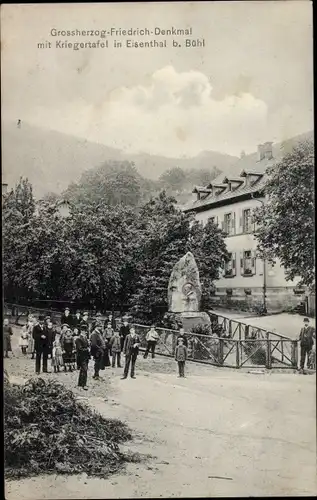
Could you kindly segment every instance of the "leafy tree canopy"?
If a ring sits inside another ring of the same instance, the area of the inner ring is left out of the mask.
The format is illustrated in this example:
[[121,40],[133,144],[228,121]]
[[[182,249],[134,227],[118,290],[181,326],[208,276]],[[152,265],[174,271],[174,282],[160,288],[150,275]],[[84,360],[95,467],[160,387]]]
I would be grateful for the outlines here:
[[258,227],[256,234],[259,241],[259,250],[271,257],[279,258],[286,271],[287,279],[291,280],[299,276],[303,285],[314,286],[315,282],[315,262],[314,258],[315,242],[314,193],[314,144],[310,141],[306,141],[299,144],[290,152],[284,156],[282,160],[268,171],[268,182],[266,186],[267,203],[255,211],[254,217]]

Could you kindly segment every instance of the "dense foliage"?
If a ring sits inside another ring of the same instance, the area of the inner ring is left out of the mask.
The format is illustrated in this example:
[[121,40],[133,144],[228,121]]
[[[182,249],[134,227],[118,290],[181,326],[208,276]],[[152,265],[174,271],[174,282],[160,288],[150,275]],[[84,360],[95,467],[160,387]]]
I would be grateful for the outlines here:
[[4,430],[5,472],[7,479],[46,473],[73,474],[85,473],[104,477],[119,470],[126,461],[134,461],[138,459],[136,455],[120,452],[119,444],[132,438],[131,432],[125,424],[118,420],[106,419],[83,404],[78,403],[73,392],[68,390],[61,384],[55,381],[48,381],[39,378],[29,381],[23,386],[11,385],[7,379],[4,385]]
[[204,292],[203,301],[206,306],[213,282],[218,276],[218,270],[227,254],[222,232],[209,221],[205,226],[193,221],[193,216],[178,209],[175,200],[163,193],[137,208],[123,203],[113,205],[90,199],[71,204],[71,215],[66,218],[59,216],[58,201],[49,198],[37,203],[33,199],[31,186],[22,178],[15,190],[4,198],[3,207],[4,288],[6,300],[20,302],[27,299],[69,300],[75,303],[86,303],[102,309],[115,307],[121,309],[132,308],[150,315],[166,311],[168,281],[173,265],[188,251],[192,251],[197,260]]
[[310,140],[299,144],[290,152],[286,154],[280,162],[268,171],[269,176],[266,188],[267,198],[267,203],[255,211],[255,220],[258,225],[257,236],[259,243],[259,250],[266,253],[270,258],[279,258],[286,271],[287,277],[290,281],[299,275],[303,285],[314,286],[315,280],[315,261],[314,256],[315,242],[314,191],[314,145]]

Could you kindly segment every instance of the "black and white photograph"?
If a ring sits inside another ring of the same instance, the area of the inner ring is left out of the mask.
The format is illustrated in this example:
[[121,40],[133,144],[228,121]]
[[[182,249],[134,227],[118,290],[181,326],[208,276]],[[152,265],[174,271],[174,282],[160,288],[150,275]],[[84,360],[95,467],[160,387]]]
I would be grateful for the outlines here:
[[315,231],[312,1],[306,0],[236,1],[1,4],[1,70],[3,359],[4,487],[6,500],[44,500],[316,496],[316,400]]

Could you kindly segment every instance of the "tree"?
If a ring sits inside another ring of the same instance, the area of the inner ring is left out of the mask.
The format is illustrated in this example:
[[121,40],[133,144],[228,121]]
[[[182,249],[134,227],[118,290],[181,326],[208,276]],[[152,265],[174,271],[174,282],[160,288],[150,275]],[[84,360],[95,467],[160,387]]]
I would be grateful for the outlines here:
[[184,184],[186,180],[186,175],[184,171],[179,167],[175,167],[166,171],[160,176],[159,180],[163,189],[167,189],[171,190],[176,191],[182,190]]
[[28,180],[21,177],[14,189],[4,197],[2,206],[3,236],[3,284],[6,297],[12,300],[16,300],[27,292],[27,288],[26,273],[30,260],[27,249],[28,242],[30,241],[30,235],[35,209],[35,203],[32,191],[32,187]]
[[140,213],[137,233],[140,242],[135,251],[135,275],[137,279],[135,290],[131,300],[131,305],[142,310],[144,314],[153,317],[155,310],[159,313],[167,309],[167,297],[168,283],[174,264],[190,250],[196,258],[203,288],[203,305],[207,305],[214,279],[219,278],[219,270],[227,254],[222,232],[210,221],[205,227],[200,223],[194,222],[192,214],[184,213],[176,207],[174,199],[162,192],[157,198],[153,199],[144,206]]
[[268,170],[268,181],[266,185],[267,203],[255,211],[254,219],[258,226],[256,236],[259,241],[259,250],[267,256],[280,259],[281,263],[285,268],[287,280],[292,280],[299,275],[301,283],[308,286],[315,286],[314,235],[315,222],[314,215],[314,144],[309,140],[296,145],[293,150],[285,155],[280,162]]
[[125,161],[109,161],[98,167],[88,170],[82,175],[78,184],[72,183],[63,195],[74,203],[103,203],[112,206],[121,204],[127,206],[137,206],[142,198],[142,178],[138,173],[133,163]]

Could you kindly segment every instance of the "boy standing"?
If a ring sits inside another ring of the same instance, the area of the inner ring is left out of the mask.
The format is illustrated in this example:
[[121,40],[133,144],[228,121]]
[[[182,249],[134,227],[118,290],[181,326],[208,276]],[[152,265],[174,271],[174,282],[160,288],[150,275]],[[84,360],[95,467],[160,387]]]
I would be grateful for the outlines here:
[[114,333],[109,343],[111,351],[112,357],[112,367],[115,367],[116,361],[117,359],[117,367],[121,367],[121,341],[120,337],[119,332],[114,332]]
[[124,342],[123,351],[125,358],[125,363],[124,374],[122,379],[126,379],[128,375],[129,371],[130,364],[131,362],[131,378],[135,379],[135,365],[138,353],[139,353],[139,348],[140,340],[138,335],[136,335],[134,328],[131,328],[130,333],[126,337]]
[[187,359],[187,348],[184,344],[184,340],[180,337],[178,340],[178,344],[175,351],[175,360],[177,361],[178,365],[179,373],[179,377],[184,378],[185,376],[184,372],[185,364],[185,363]]
[[151,350],[151,354],[153,359],[155,356],[155,349],[157,342],[159,338],[159,334],[157,333],[155,329],[155,325],[152,325],[151,328],[147,334],[146,338],[147,344],[146,350],[144,354],[144,359],[146,359],[148,355],[150,350]]

